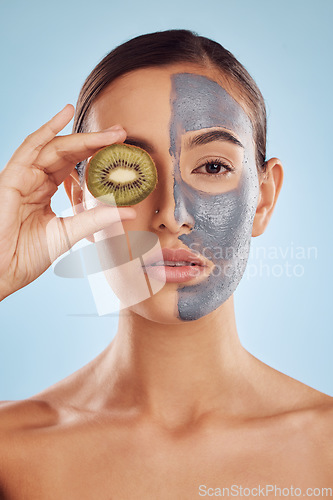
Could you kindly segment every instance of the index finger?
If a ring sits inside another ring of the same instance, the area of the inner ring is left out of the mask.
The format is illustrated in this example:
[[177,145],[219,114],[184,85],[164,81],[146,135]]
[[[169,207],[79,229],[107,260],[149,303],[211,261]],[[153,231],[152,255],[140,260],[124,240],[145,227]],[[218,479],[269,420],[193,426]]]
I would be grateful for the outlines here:
[[23,166],[31,165],[36,159],[41,149],[57,135],[71,120],[74,114],[74,108],[71,104],[67,104],[62,110],[55,115],[47,122],[34,132],[26,137],[22,144],[16,150],[10,160],[9,165],[10,167],[10,163]]
[[60,185],[63,181],[73,170],[77,163],[91,156],[103,147],[118,142],[122,142],[126,136],[126,132],[121,128],[116,126],[103,131],[88,133],[76,133],[65,136],[59,136],[55,138],[43,148],[33,165],[49,176],[49,179],[53,181],[56,185]]

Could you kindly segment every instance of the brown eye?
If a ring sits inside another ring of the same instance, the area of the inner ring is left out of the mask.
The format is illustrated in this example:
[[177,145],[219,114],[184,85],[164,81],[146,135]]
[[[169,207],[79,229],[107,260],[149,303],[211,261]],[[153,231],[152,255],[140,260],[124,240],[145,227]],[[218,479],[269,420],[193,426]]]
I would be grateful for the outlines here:
[[221,171],[222,167],[222,165],[215,162],[212,162],[205,165],[205,170],[206,168],[207,173],[214,173],[212,174],[218,173]]
[[[202,173],[208,175],[218,175],[220,176],[232,171],[233,169],[227,164],[218,159],[219,160],[214,160],[206,162],[203,166],[196,169],[195,172],[200,174]],[[203,169],[203,171],[199,170]]]

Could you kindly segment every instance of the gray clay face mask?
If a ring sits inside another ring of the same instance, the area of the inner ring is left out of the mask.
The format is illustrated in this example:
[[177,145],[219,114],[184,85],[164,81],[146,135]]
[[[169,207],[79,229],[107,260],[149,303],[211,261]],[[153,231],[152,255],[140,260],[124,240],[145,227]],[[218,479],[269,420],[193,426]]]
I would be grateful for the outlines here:
[[[189,234],[184,234],[178,237],[193,253],[197,252],[216,264],[210,275],[203,281],[195,285],[181,286],[178,290],[178,308],[179,318],[185,321],[197,320],[215,310],[233,294],[245,270],[249,252],[253,220],[256,211],[258,192],[258,180],[252,134],[252,126],[250,120],[239,104],[216,82],[206,77],[195,74],[183,73],[172,75],[170,138],[170,153],[174,160],[174,183],[175,217],[179,224],[191,223],[192,229]],[[219,194],[210,194],[194,188],[183,180],[180,169],[181,141],[183,135],[190,131],[212,128],[221,127],[237,134],[244,147],[242,171],[238,186],[233,190]]]

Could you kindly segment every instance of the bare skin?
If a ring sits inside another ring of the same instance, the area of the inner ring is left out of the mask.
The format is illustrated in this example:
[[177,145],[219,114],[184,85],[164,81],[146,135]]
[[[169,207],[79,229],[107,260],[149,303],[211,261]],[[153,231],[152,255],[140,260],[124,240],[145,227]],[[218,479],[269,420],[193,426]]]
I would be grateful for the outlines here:
[[[331,449],[333,407],[331,398],[271,368],[254,357],[243,348],[238,338],[232,297],[211,313],[195,321],[183,322],[174,315],[178,284],[168,283],[155,296],[121,312],[117,336],[98,357],[66,379],[25,401],[3,403],[0,407],[0,490],[4,499],[152,499],[166,500],[199,498],[209,488],[224,488],[239,485],[246,489],[271,484],[283,488],[315,488],[332,487],[333,454]],[[160,181],[154,192],[136,208],[136,219],[123,221],[124,230],[136,229],[153,231],[158,235],[162,247],[178,247],[177,236],[191,230],[188,220],[179,225],[174,217],[173,185],[168,140],[170,74],[176,71],[190,71],[218,79],[213,71],[183,64],[175,67],[135,71],[113,85],[95,102],[91,135],[120,122],[123,127],[116,139],[108,137],[108,141],[120,142],[128,136],[149,140],[154,146]],[[261,234],[267,226],[282,184],[282,167],[278,159],[269,160],[267,174],[260,177],[260,195],[253,227],[253,237]],[[74,206],[79,206],[75,217],[87,215],[81,202],[87,207],[95,205],[86,189],[82,191],[75,171],[68,164],[68,172],[56,181],[63,182]],[[116,220],[105,222],[98,226],[85,228],[85,233],[72,237],[73,241],[109,227]],[[70,135],[67,139],[70,148],[77,139]],[[14,288],[4,291],[2,297],[14,292]],[[21,280],[16,289],[27,284]],[[81,144],[80,156],[86,157]],[[154,109],[149,108],[148,102],[154,102]]]

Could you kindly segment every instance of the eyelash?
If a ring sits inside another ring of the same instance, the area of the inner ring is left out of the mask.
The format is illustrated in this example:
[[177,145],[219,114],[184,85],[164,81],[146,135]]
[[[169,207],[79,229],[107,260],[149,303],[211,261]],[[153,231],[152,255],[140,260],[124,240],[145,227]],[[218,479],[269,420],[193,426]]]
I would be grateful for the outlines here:
[[[221,161],[222,160],[218,158],[215,160],[210,160],[206,162],[202,165],[196,169],[195,168],[194,172],[212,177],[220,177],[227,174],[231,172],[233,172],[233,168],[228,164]],[[212,165],[223,167],[225,170],[222,172],[218,173],[196,172],[197,169],[209,166]]]

